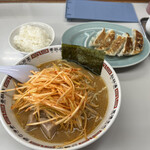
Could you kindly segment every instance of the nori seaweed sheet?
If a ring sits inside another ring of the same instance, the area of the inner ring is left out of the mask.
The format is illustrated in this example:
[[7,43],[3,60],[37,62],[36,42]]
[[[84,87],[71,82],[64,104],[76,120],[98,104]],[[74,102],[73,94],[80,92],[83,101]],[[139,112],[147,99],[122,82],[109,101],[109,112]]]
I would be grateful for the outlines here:
[[97,49],[88,48],[76,45],[62,44],[62,59],[66,59],[67,61],[71,61],[76,63],[82,66],[87,69],[93,73],[97,75],[100,75],[101,73],[102,68],[105,54],[103,51],[95,50]]

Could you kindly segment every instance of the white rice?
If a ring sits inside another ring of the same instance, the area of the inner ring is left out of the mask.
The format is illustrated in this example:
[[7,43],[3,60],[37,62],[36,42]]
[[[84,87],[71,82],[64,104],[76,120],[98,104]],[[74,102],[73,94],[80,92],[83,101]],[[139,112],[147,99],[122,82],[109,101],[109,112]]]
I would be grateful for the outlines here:
[[32,52],[34,51],[48,46],[51,40],[49,36],[44,29],[36,26],[30,25],[25,25],[20,28],[19,34],[14,37],[14,43],[17,48],[21,51],[28,52]]

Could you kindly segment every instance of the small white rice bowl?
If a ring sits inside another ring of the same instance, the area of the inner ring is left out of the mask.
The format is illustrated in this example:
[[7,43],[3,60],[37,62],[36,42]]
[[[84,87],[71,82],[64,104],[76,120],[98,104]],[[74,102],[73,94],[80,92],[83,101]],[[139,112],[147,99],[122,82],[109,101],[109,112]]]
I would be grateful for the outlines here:
[[26,23],[19,26],[12,31],[10,36],[9,39],[9,43],[12,48],[22,53],[23,54],[27,54],[36,51],[40,49],[45,48],[50,46],[54,40],[55,34],[53,28],[49,25],[44,23],[38,22],[29,22],[31,23]]
[[[117,76],[115,72],[112,67],[107,63],[109,62],[104,61],[101,75],[106,84],[106,85],[108,89],[108,95],[109,99],[108,108],[105,116],[102,121],[87,137],[87,139],[84,138],[77,141],[71,144],[66,146],[61,149],[68,149],[70,150],[82,148],[92,143],[97,140],[105,133],[106,133],[115,120],[119,111],[120,106],[121,102],[121,89],[119,81]],[[17,121],[16,117],[11,109],[13,92],[8,92],[4,93],[0,93],[0,118],[3,125],[7,132],[16,140],[20,143],[32,149],[41,150],[52,150],[57,149],[59,144],[45,142],[37,139],[31,136],[24,131]],[[20,61],[16,64],[31,64],[36,66],[47,62],[59,59],[61,59],[61,46],[52,46],[48,48],[37,51],[27,55]],[[10,76],[6,76],[2,83],[1,84],[1,89],[9,89],[14,88],[13,80]]]

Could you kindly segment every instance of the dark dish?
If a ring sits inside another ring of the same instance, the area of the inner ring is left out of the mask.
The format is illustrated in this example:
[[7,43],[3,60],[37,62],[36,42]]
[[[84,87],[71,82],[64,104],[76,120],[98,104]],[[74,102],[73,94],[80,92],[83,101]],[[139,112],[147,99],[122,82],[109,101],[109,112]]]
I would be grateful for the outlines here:
[[148,19],[148,17],[144,17],[146,18],[142,18],[141,17],[140,22],[142,28],[143,34],[146,36],[149,41],[150,41],[150,35],[147,34],[146,29],[146,23]]

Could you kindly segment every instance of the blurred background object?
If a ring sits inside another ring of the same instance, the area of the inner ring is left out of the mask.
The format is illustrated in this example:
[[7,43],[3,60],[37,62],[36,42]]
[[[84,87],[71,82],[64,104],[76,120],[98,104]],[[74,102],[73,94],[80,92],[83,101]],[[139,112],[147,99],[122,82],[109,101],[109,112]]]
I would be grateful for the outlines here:
[[149,1],[147,6],[146,9],[147,12],[150,16],[150,1]]

